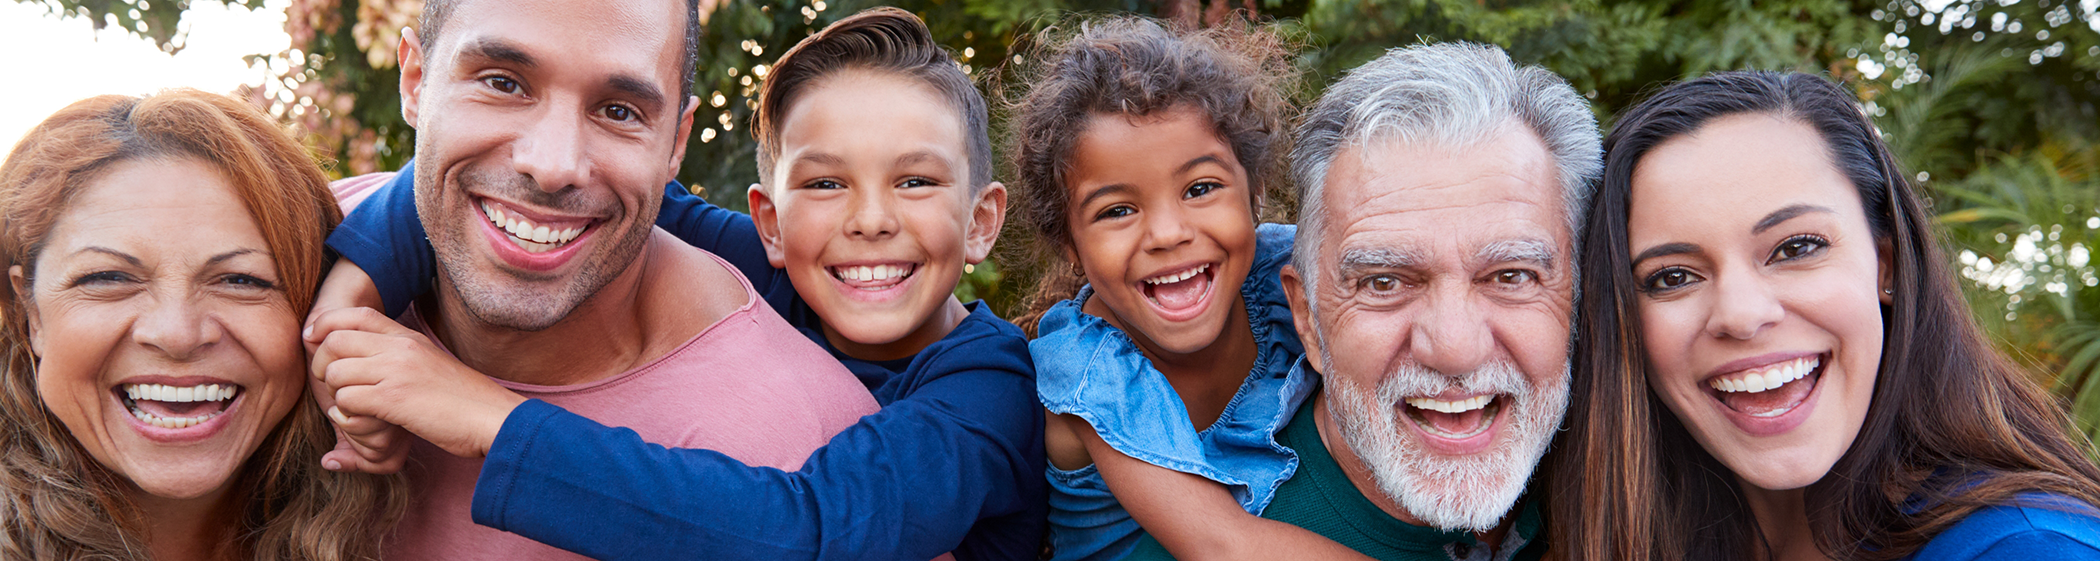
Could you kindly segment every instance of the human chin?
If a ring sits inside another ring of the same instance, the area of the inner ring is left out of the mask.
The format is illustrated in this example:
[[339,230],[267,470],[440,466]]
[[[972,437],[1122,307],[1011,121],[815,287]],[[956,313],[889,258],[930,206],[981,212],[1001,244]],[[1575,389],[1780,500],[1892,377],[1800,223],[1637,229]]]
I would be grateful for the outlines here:
[[904,339],[922,327],[945,302],[948,291],[943,287],[953,287],[959,276],[957,270],[915,255],[862,255],[857,257],[821,263],[812,258],[794,274],[798,286],[812,286],[824,297],[808,299],[813,309],[840,336],[861,345],[883,345]]
[[1213,345],[1222,334],[1236,304],[1247,267],[1227,256],[1207,259],[1190,259],[1142,268],[1132,267],[1135,279],[1121,283],[1119,300],[1129,304],[1116,311],[1129,327],[1142,332],[1145,339],[1168,352],[1183,354],[1198,352]]
[[[1863,423],[1875,376],[1870,365],[1849,367],[1840,353],[1792,353],[1753,359],[1754,364],[1726,366],[1720,374],[1704,378],[1692,409],[1672,403],[1673,410],[1695,409],[1696,414],[1679,416],[1704,448],[1750,486],[1768,490],[1802,489],[1822,479],[1850,447]],[[1758,374],[1766,380],[1762,387],[1750,378]]]
[[[100,382],[79,391],[95,392],[91,413],[77,409],[67,411],[46,400],[74,437],[97,461],[150,495],[170,499],[194,499],[223,489],[300,397],[298,383],[273,383],[260,375],[228,375],[221,369],[210,375],[171,375],[164,372],[114,376],[115,383]],[[300,380],[297,370],[287,370],[281,377]]]
[[480,321],[493,325],[533,332],[551,327],[626,269],[639,252],[650,231],[650,223],[640,221],[639,214],[618,212],[618,204],[586,200],[577,189],[558,197],[534,197],[529,179],[513,174],[485,173],[469,170],[458,175],[458,187],[449,187],[441,225],[424,219],[441,268],[463,306]]
[[[1511,364],[1497,361],[1467,376],[1455,386],[1447,382],[1450,378],[1414,365],[1406,365],[1381,380],[1374,391],[1367,391],[1345,375],[1327,377],[1331,412],[1340,422],[1340,431],[1353,451],[1364,460],[1381,490],[1426,525],[1448,530],[1487,531],[1497,526],[1520,498],[1566,407],[1566,384],[1537,389]],[[1428,412],[1442,417],[1426,421],[1416,404],[1454,410],[1472,407],[1456,413]],[[1431,403],[1421,396],[1461,394],[1478,397]],[[1332,372],[1332,358],[1323,356],[1327,371]],[[1448,430],[1465,430],[1467,434],[1452,434]]]

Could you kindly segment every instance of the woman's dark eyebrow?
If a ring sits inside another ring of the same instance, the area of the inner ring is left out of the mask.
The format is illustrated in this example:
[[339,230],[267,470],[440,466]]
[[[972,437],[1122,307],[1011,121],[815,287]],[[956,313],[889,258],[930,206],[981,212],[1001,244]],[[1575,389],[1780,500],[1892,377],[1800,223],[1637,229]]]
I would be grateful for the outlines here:
[[1835,214],[1835,210],[1825,207],[1803,204],[1794,204],[1775,211],[1764,218],[1754,225],[1752,231],[1753,235],[1760,234],[1788,220],[1810,212],[1819,212]]
[[1642,262],[1652,258],[1689,253],[1694,253],[1698,251],[1698,247],[1692,244],[1679,242],[1659,245],[1643,251],[1633,259],[1632,263],[1636,268]]

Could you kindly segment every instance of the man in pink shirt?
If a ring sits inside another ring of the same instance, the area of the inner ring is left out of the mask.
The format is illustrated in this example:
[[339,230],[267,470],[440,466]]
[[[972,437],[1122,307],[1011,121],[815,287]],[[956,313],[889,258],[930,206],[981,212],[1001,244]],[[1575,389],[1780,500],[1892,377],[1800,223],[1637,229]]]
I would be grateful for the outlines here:
[[[877,407],[863,386],[830,356],[783,321],[731,266],[653,227],[663,186],[677,171],[699,99],[689,93],[697,26],[693,4],[671,0],[428,0],[421,31],[404,31],[399,51],[404,116],[418,131],[414,182],[417,212],[438,258],[438,288],[395,323],[369,308],[326,310],[312,323],[316,373],[347,411],[362,403],[409,404],[426,395],[498,396],[473,402],[504,404],[467,415],[477,421],[455,433],[428,430],[408,447],[384,443],[403,434],[379,420],[329,412],[366,449],[407,450],[412,505],[387,547],[389,559],[568,559],[576,556],[474,523],[469,512],[485,454],[504,441],[475,435],[530,433],[530,427],[503,426],[510,412],[528,399],[542,400],[665,446],[712,449],[750,463],[792,470],[833,435]],[[379,470],[400,460],[331,453],[332,468]],[[382,178],[338,185],[338,198],[354,202]],[[445,368],[471,369],[487,376],[402,375]]]

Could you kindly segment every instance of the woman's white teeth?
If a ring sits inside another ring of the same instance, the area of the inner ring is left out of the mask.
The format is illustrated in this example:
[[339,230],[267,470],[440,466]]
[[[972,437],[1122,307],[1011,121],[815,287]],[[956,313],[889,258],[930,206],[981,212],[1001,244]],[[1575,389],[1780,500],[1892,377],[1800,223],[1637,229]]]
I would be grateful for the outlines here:
[[1422,409],[1450,414],[1462,413],[1483,408],[1491,402],[1494,396],[1490,395],[1484,395],[1471,398],[1453,401],[1447,401],[1424,397],[1409,398],[1405,400],[1408,405]]
[[209,385],[182,387],[154,384],[126,384],[123,388],[127,396],[132,400],[171,402],[223,401],[232,399],[237,394],[237,385]]
[[546,226],[534,224],[524,217],[505,212],[485,201],[481,205],[487,219],[523,243],[519,244],[529,251],[536,253],[547,251],[565,244],[574,239],[584,231],[584,226],[561,229],[552,229]]
[[1158,285],[1175,283],[1183,281],[1202,273],[1207,270],[1209,264],[1204,264],[1194,268],[1177,273],[1167,274],[1145,279],[1142,282],[1153,285]]
[[173,429],[185,428],[206,422],[222,413],[222,411],[213,411],[194,417],[161,417],[145,411],[134,406],[130,411],[135,417],[149,424],[160,428]]
[[1716,378],[1710,381],[1710,386],[1719,391],[1733,393],[1756,393],[1775,389],[1806,376],[1820,366],[1820,357],[1810,356]]
[[856,281],[881,281],[905,277],[911,271],[910,267],[895,265],[877,265],[875,266],[864,266],[842,267],[835,268],[835,275],[843,280]]

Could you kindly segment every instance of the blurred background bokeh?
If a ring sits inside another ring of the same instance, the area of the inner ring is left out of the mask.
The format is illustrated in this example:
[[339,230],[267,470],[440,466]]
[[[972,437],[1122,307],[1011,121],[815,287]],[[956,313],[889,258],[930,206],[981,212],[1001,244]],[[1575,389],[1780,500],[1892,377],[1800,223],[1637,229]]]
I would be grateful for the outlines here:
[[[2100,0],[1767,1],[1279,0],[926,0],[889,3],[917,12],[995,100],[1013,86],[1001,79],[1024,60],[1036,33],[1082,13],[1135,12],[1198,27],[1246,16],[1275,26],[1302,47],[1299,62],[1308,75],[1299,99],[1309,99],[1341,72],[1392,47],[1425,41],[1468,40],[1501,45],[1519,61],[1554,69],[1590,98],[1607,130],[1614,115],[1663,83],[1722,69],[1790,69],[1827,74],[1854,88],[1935,210],[1977,317],[2002,346],[2067,401],[2086,433],[2100,435],[2100,272],[2093,261],[2100,250]],[[132,35],[171,55],[199,41],[183,18],[229,9],[277,12],[289,44],[275,52],[242,53],[257,79],[235,91],[299,127],[338,177],[394,169],[413,155],[413,130],[400,119],[395,60],[399,29],[415,23],[421,0],[14,0],[53,26],[92,27],[99,37]],[[703,36],[697,90],[701,103],[680,180],[719,205],[742,209],[745,187],[756,181],[754,142],[745,130],[768,65],[791,45],[818,28],[876,2],[836,0],[785,3],[702,0]],[[971,273],[957,292],[966,300],[983,298],[1009,318],[1035,272],[1013,251]],[[7,73],[14,87],[123,72],[86,63],[55,77]],[[3,57],[53,57],[63,65],[65,52],[7,52]]]

